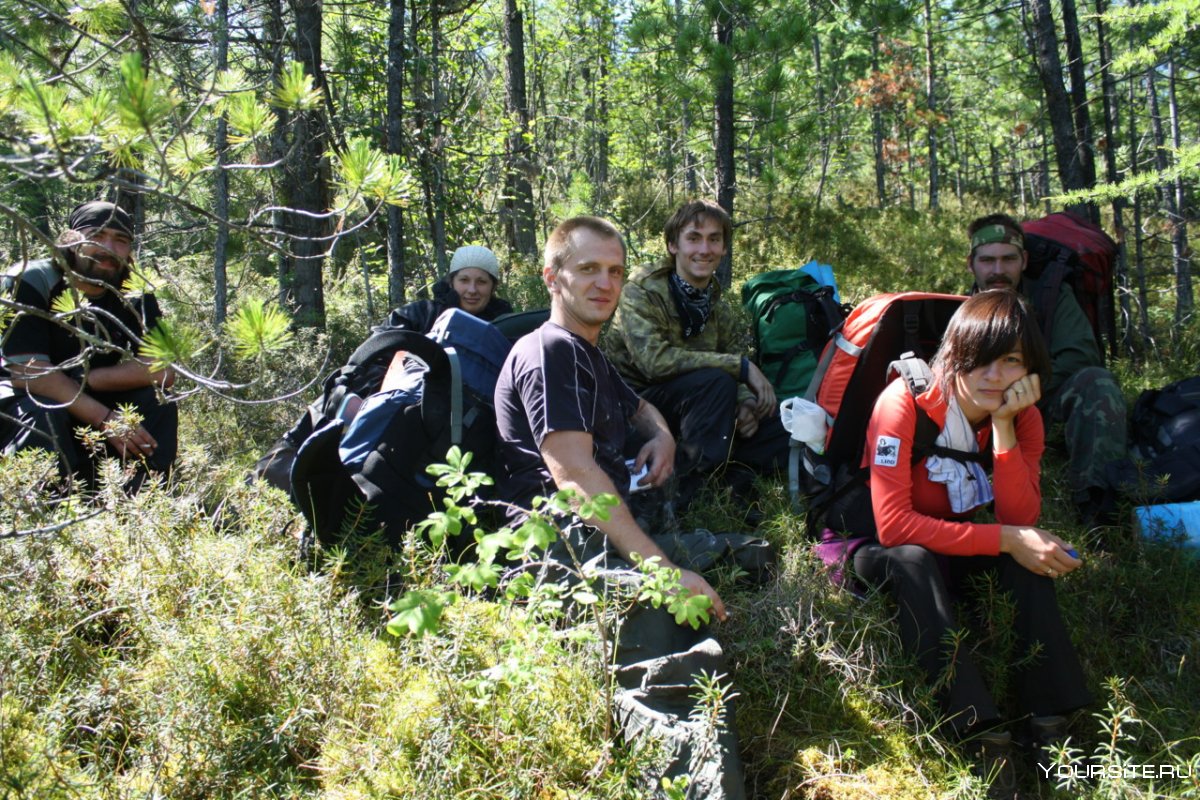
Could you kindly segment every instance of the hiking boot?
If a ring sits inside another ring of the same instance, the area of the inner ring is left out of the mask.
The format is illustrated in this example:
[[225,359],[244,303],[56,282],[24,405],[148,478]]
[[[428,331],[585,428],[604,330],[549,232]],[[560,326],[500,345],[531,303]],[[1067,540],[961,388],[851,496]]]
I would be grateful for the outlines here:
[[1035,716],[1029,720],[1030,745],[1037,775],[1041,780],[1052,780],[1060,761],[1056,752],[1068,738],[1066,717],[1059,715],[1050,715],[1046,716]]
[[1016,774],[1012,756],[1012,735],[1007,731],[992,731],[983,732],[972,737],[968,743],[974,762],[973,773],[988,784],[987,797],[991,800],[1014,800],[1018,798]]

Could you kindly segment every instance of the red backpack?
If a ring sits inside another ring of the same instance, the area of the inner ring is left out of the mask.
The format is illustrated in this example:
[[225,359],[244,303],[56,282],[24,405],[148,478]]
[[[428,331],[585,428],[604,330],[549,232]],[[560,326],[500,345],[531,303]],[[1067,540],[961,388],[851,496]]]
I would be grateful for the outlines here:
[[1115,261],[1119,250],[1117,243],[1102,229],[1088,220],[1067,212],[1059,212],[1021,223],[1025,238],[1025,248],[1029,256],[1026,274],[1040,281],[1040,296],[1033,299],[1040,310],[1040,324],[1044,338],[1049,344],[1053,328],[1054,312],[1063,282],[1073,287],[1076,298],[1090,322],[1102,356],[1107,342],[1114,353],[1116,341],[1113,277]]
[[[789,484],[794,502],[805,498],[810,531],[817,532],[823,527],[850,532],[873,524],[869,502],[864,509],[859,493],[851,490],[865,485],[866,470],[861,469],[867,427],[877,397],[897,373],[908,382],[914,394],[924,390],[929,375],[926,363],[934,355],[951,318],[966,297],[955,295],[907,292],[876,295],[860,303],[849,315],[825,348],[805,397],[825,410],[828,424],[824,452],[819,453],[806,444],[793,439],[789,470]],[[913,450],[914,461],[928,456],[939,432],[931,420],[927,426],[919,426]]]

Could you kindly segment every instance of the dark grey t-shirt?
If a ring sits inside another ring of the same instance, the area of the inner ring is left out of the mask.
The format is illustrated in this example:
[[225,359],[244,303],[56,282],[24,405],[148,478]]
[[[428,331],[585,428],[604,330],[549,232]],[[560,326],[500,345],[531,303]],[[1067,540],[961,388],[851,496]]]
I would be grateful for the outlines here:
[[641,402],[598,348],[555,323],[549,322],[517,341],[504,363],[495,391],[496,416],[499,435],[498,460],[501,466],[498,496],[526,508],[534,496],[553,493],[557,488],[539,451],[546,434],[558,431],[579,431],[593,435],[593,457],[624,497],[630,480],[623,458],[627,423]]

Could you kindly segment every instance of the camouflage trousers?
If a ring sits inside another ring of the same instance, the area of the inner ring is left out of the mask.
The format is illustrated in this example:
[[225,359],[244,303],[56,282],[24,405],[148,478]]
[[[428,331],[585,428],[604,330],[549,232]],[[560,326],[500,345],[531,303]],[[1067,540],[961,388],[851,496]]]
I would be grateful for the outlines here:
[[1073,374],[1040,404],[1047,429],[1060,422],[1063,426],[1066,452],[1068,457],[1068,479],[1075,501],[1085,500],[1089,489],[1106,487],[1105,467],[1109,462],[1125,458],[1127,449],[1126,407],[1120,388],[1111,372],[1101,367],[1088,367]]
[[[660,797],[662,778],[689,777],[686,797],[716,800],[745,800],[744,779],[732,704],[726,701],[722,723],[715,726],[698,714],[695,680],[702,674],[723,676],[721,683],[729,684],[725,653],[710,624],[697,629],[678,624],[666,609],[635,603],[616,623],[616,650],[612,662],[614,684],[613,713],[626,741],[651,739],[660,747],[661,765],[643,775],[648,796]],[[650,536],[679,567],[701,572],[726,564],[739,566],[752,582],[764,582],[774,571],[774,554],[768,542],[748,534],[697,531]],[[603,582],[632,586],[640,580],[639,573],[609,547],[603,533],[576,520],[549,549],[541,579],[562,580],[568,576],[555,567],[578,563]]]

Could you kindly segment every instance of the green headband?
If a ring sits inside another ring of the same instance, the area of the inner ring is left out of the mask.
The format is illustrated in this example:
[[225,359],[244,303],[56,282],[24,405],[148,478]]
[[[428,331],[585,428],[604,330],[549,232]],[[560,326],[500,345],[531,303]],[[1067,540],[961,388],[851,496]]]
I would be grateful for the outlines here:
[[1023,235],[1018,231],[1012,229],[1002,224],[988,225],[978,230],[971,238],[971,252],[983,245],[997,243],[1014,244],[1023,250]]

